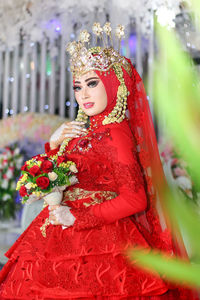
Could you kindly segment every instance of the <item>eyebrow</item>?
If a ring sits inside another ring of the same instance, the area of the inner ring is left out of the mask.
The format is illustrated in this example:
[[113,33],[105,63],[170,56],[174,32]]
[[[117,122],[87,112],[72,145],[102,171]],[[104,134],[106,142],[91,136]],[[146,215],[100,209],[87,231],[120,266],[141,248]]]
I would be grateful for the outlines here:
[[[99,79],[99,77],[91,77],[85,80],[85,82],[87,82],[92,79]],[[75,81],[75,83],[81,84],[81,82],[79,81]]]

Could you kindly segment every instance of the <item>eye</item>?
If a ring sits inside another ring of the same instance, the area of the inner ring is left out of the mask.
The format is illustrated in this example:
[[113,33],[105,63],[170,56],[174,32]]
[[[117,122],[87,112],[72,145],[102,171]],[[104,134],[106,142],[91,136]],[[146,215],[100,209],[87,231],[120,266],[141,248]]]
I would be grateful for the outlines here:
[[92,88],[97,86],[99,82],[98,80],[92,80],[94,81],[90,81],[87,85]]
[[73,90],[76,92],[81,90],[81,87],[79,86],[73,86]]

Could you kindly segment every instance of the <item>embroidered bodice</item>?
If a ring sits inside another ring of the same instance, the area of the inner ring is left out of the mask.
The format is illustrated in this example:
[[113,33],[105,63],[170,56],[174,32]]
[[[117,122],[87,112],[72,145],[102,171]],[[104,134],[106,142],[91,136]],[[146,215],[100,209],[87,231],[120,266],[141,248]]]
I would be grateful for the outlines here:
[[[104,115],[102,114],[91,118],[90,123],[89,131],[86,136],[74,139],[70,142],[66,150],[69,159],[73,161],[77,164],[78,172],[78,177],[79,183],[69,189],[79,188],[90,191],[108,191],[115,192],[117,196],[114,198],[92,206],[87,208],[87,214],[91,215],[98,218],[101,222],[110,223],[122,218],[126,217],[146,209],[146,196],[144,188],[144,183],[142,173],[137,158],[135,150],[133,148],[134,142],[128,124],[128,120],[124,120],[122,123],[103,126],[102,122]],[[80,216],[76,211],[72,211],[77,218],[76,222],[78,226]],[[52,154],[51,150],[48,154]],[[84,215],[86,214],[85,210]]]

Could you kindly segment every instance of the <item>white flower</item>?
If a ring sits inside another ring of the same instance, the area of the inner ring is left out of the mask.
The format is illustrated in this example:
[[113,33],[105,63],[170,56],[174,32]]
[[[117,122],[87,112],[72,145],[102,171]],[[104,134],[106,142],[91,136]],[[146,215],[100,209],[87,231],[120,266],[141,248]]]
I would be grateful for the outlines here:
[[88,30],[85,30],[81,31],[79,35],[79,39],[82,43],[89,42],[90,38],[90,34],[86,31]]
[[25,186],[28,190],[31,189],[32,185],[31,181],[30,183],[29,181]]
[[70,184],[73,185],[79,182],[78,181],[78,180],[76,176],[73,176],[69,178]]
[[8,161],[5,159],[4,161],[3,159],[2,166],[4,167],[8,165]]
[[54,172],[50,172],[49,171],[48,176],[50,180],[51,181],[55,181],[57,179],[58,175]]
[[7,189],[8,187],[9,181],[7,179],[3,179],[1,185],[1,186],[3,189]]
[[9,194],[5,194],[2,198],[3,201],[6,201],[10,199],[10,195]]
[[13,170],[12,169],[8,169],[6,173],[7,178],[10,179],[13,177]]
[[192,189],[192,184],[191,180],[187,177],[183,176],[181,176],[175,179],[175,180],[177,184],[180,188],[184,190],[188,190]]
[[7,154],[9,153],[3,153],[2,158],[5,160],[7,160],[8,156]]
[[19,169],[20,169],[22,165],[23,159],[22,157],[21,157],[17,159],[16,162],[16,168]]
[[76,164],[72,164],[69,168],[70,171],[74,173],[77,173],[78,171],[75,165]]
[[8,159],[12,157],[12,153],[9,149],[7,152],[7,157]]
[[174,28],[175,26],[175,20],[174,22],[176,15],[176,11],[168,8],[169,7],[162,6],[157,9],[156,13],[158,21],[161,25],[162,26],[167,26],[169,30],[169,28]]
[[116,36],[120,39],[125,35],[124,30],[124,26],[119,24],[116,29]]
[[97,36],[101,36],[99,35],[101,34],[103,30],[100,25],[100,23],[94,23],[92,29],[93,33],[97,35]]
[[19,155],[20,151],[20,150],[21,149],[17,148],[15,149],[13,154],[15,155]]

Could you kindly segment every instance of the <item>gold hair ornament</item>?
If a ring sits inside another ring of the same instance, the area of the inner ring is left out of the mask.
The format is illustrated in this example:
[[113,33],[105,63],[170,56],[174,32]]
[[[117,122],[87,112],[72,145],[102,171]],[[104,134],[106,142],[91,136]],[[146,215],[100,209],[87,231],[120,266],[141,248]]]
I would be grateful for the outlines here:
[[120,83],[117,93],[117,99],[116,104],[114,108],[108,116],[106,116],[102,123],[104,125],[110,124],[115,122],[119,123],[123,121],[125,117],[125,115],[127,104],[127,98],[129,94],[129,92],[125,84],[125,82],[123,76],[123,72],[121,66],[118,64],[114,64],[113,67],[115,73]]
[[[124,121],[127,104],[127,99],[129,92],[125,84],[122,67],[126,70],[130,77],[132,74],[131,66],[129,63],[124,57],[119,54],[120,48],[121,40],[124,35],[124,26],[120,25],[117,26],[115,35],[118,39],[119,43],[119,47],[118,52],[111,47],[108,48],[108,38],[113,46],[113,41],[111,33],[112,30],[109,21],[102,28],[99,23],[94,23],[92,28],[93,32],[96,36],[96,42],[98,37],[103,40],[104,47],[107,46],[107,48],[95,47],[88,49],[86,48],[85,43],[89,44],[90,38],[90,34],[85,30],[81,31],[79,37],[78,42],[72,42],[68,44],[67,49],[71,56],[70,63],[71,67],[71,71],[74,77],[80,77],[85,73],[91,70],[97,70],[106,73],[112,67],[120,83],[117,93],[117,99],[116,104],[114,108],[108,116],[106,116],[101,124],[105,125],[117,122],[118,123]],[[78,113],[76,119],[76,121],[87,123],[88,117],[83,110],[79,107]],[[63,142],[58,152],[58,155],[62,155],[71,139],[72,138],[66,138]],[[104,40],[103,35],[103,31],[106,35],[106,40]]]
[[[127,72],[131,75],[131,69],[130,65],[124,57],[119,54],[120,48],[121,40],[124,35],[124,26],[120,25],[117,26],[115,34],[118,40],[119,47],[117,52],[113,47],[113,41],[111,33],[112,30],[109,21],[102,28],[99,23],[94,23],[92,28],[93,32],[96,36],[96,42],[99,37],[103,42],[104,47],[94,47],[87,49],[86,45],[89,46],[90,34],[85,30],[81,31],[77,42],[73,41],[68,44],[66,49],[71,55],[70,61],[70,65],[71,71],[74,77],[78,78],[84,74],[91,70],[96,70],[104,72],[108,71],[113,65],[117,63],[124,67]],[[111,41],[112,47],[108,47],[108,38]],[[106,39],[104,39],[104,32],[106,36]]]

